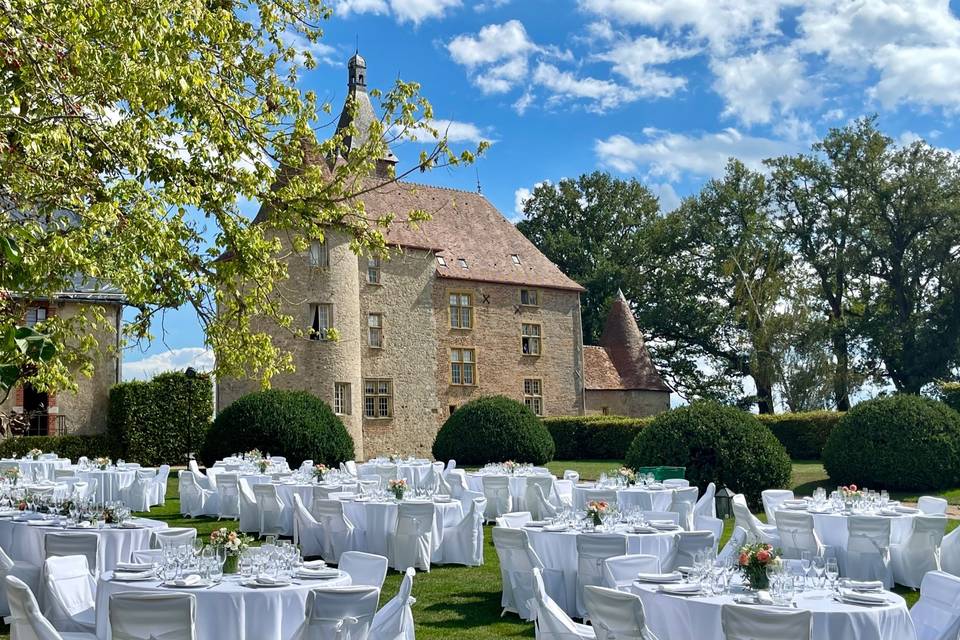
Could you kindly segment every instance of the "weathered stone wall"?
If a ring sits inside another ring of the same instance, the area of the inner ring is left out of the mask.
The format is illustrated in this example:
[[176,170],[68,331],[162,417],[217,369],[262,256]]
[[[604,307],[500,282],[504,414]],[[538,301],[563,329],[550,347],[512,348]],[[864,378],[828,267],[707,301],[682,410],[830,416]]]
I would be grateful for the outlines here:
[[670,392],[638,390],[586,390],[586,414],[603,414],[603,408],[607,407],[607,413],[611,415],[638,417],[653,415],[670,409]]
[[[582,413],[581,380],[581,356],[579,332],[579,300],[577,292],[553,289],[538,289],[539,307],[520,306],[520,286],[437,278],[434,285],[434,301],[438,332],[436,377],[440,408],[438,426],[446,419],[452,406],[458,406],[476,397],[500,394],[522,401],[524,378],[542,378],[544,415],[569,415]],[[477,385],[464,387],[450,384],[450,348],[476,348],[477,370]],[[465,292],[473,294],[474,310],[474,326],[472,330],[455,329],[450,327],[448,297],[451,292]],[[536,323],[541,325],[541,356],[523,355],[521,347],[521,323]]]

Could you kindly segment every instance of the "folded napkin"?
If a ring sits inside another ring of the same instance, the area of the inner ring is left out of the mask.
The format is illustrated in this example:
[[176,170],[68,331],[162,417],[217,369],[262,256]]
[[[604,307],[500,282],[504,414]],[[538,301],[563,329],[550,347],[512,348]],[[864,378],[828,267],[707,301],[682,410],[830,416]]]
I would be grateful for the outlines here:
[[682,574],[677,571],[666,573],[646,573],[642,572],[637,574],[637,580],[644,582],[659,583],[674,583],[682,580]]
[[340,574],[339,570],[334,568],[327,568],[311,569],[302,567],[297,570],[296,575],[300,577],[313,578],[327,578],[338,577]]
[[81,521],[81,522],[74,523],[73,528],[88,528],[92,527],[92,523],[88,521]]
[[133,571],[122,571],[118,570],[114,572],[114,578],[121,581],[151,578],[155,576],[155,571],[152,569],[137,572]]
[[875,604],[887,604],[890,602],[884,594],[880,593],[869,593],[859,592],[848,589],[841,589],[840,592],[841,599],[847,601],[854,603]]
[[35,519],[27,521],[28,526],[49,526],[55,523],[51,520]]
[[548,521],[542,520],[532,520],[528,522],[523,526],[536,528],[540,527],[544,527],[549,524]]
[[843,585],[848,588],[855,591],[881,591],[884,589],[884,585],[882,581],[861,581],[849,579],[843,580]]
[[151,563],[118,562],[116,566],[116,570],[119,571],[138,572],[148,570],[152,570],[155,566]]
[[694,570],[692,567],[688,566],[680,566],[676,568],[676,572],[677,571],[683,574],[688,574],[693,572]]
[[676,584],[663,584],[659,586],[658,591],[666,593],[679,594],[695,594],[701,592],[701,585],[694,583],[690,584],[684,583],[680,583]]
[[883,508],[878,512],[882,515],[892,516],[894,515],[898,515],[901,513],[895,508]]
[[204,582],[200,575],[192,574],[182,578],[168,581],[167,584],[178,587],[195,586],[203,583]]
[[650,533],[654,533],[657,531],[653,527],[641,526],[634,526],[632,529],[632,533],[639,534]]
[[547,525],[542,528],[546,531],[555,532],[564,531],[568,528],[567,525],[561,524],[553,524],[551,525]]
[[448,495],[437,495],[433,498],[435,502],[440,503],[447,503],[451,501],[451,497]]
[[768,605],[773,605],[774,602],[768,590],[759,590],[756,594],[755,600],[757,604]]
[[321,569],[327,567],[325,561],[321,560],[312,560],[310,561],[306,561],[302,563],[302,568],[313,569]]
[[143,527],[139,523],[132,521],[127,520],[120,524],[120,528],[137,529]]
[[283,585],[290,584],[289,580],[284,579],[280,578],[275,578],[267,576],[260,576],[255,579],[256,584],[268,586]]

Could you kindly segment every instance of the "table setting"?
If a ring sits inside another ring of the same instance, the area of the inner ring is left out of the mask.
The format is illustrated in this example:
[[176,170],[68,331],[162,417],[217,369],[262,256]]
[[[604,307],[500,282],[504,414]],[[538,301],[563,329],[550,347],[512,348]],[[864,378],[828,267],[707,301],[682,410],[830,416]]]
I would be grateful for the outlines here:
[[596,498],[599,492],[607,493],[611,490],[616,491],[618,504],[623,508],[634,507],[650,511],[668,511],[672,501],[672,488],[657,481],[652,473],[636,473],[625,466],[609,474],[602,472],[596,482],[581,482],[574,485],[573,492],[573,506],[580,510],[590,501]]
[[502,463],[489,463],[482,468],[465,474],[465,480],[469,489],[476,492],[483,493],[483,477],[487,476],[504,477],[508,478],[509,491],[512,499],[514,512],[524,510],[527,482],[527,478],[534,476],[540,477],[553,475],[543,467],[537,467],[531,464],[517,463],[509,460]]
[[370,476],[383,474],[380,470],[387,470],[392,474],[395,470],[395,475],[399,478],[406,480],[411,487],[418,488],[424,485],[433,468],[431,460],[411,456],[403,457],[396,455],[389,456],[379,456],[357,465],[358,474]]

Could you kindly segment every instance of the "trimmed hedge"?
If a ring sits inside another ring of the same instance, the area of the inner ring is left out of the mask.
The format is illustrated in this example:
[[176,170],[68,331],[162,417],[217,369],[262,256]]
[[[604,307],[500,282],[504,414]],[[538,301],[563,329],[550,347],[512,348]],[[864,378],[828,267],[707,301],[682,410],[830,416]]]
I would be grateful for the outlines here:
[[756,416],[762,424],[767,426],[784,446],[791,458],[803,460],[820,459],[829,436],[844,414],[836,411],[815,411],[811,412],[789,413],[770,415],[760,415]]
[[458,408],[447,419],[437,434],[432,449],[433,457],[438,460],[456,459],[461,465],[481,465],[491,462],[502,462],[508,460],[525,463],[544,464],[553,458],[555,449],[553,438],[540,420],[524,404],[503,396],[487,396],[471,401]]
[[161,464],[183,464],[188,448],[197,451],[204,442],[213,412],[212,382],[209,375],[200,374],[191,379],[182,372],[161,373],[149,381],[132,381],[114,385],[109,393],[108,433],[116,440],[119,450],[125,458],[136,461],[146,466],[155,466]]
[[792,464],[786,450],[769,429],[765,428],[751,413],[717,403],[701,401],[660,414],[638,434],[627,453],[626,465],[634,469],[647,466],[681,466],[686,468],[685,477],[702,490],[711,481],[745,495],[751,504],[759,504],[761,490],[788,487],[791,478]]
[[55,453],[64,458],[69,458],[74,461],[83,456],[90,458],[106,455],[115,458],[120,457],[115,441],[107,434],[91,435],[35,436],[10,437],[0,442],[0,457],[10,457],[14,455],[21,457],[34,448],[39,449],[46,453]]
[[960,482],[960,415],[941,402],[915,395],[899,394],[859,403],[848,412],[833,431],[824,450],[824,466],[832,481],[841,484],[853,483],[878,489],[917,490],[934,490],[958,486]]
[[206,441],[201,451],[201,459],[207,466],[234,453],[258,449],[264,453],[284,456],[292,468],[298,467],[307,458],[315,462],[335,466],[354,457],[354,442],[340,419],[324,401],[304,391],[268,390],[243,396],[220,412],[207,433]]
[[939,389],[944,403],[960,413],[960,382],[944,382],[939,385]]
[[629,447],[641,429],[650,424],[652,417],[639,418],[599,415],[587,416],[564,416],[545,418],[543,422],[553,438],[555,445],[555,458],[565,460],[609,459],[614,460],[623,460]]

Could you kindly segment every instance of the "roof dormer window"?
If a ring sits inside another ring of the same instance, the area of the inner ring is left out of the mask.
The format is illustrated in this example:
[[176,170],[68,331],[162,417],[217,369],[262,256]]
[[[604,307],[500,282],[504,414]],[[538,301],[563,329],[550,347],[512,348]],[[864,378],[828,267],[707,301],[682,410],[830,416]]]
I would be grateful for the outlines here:
[[462,258],[458,258],[458,265],[463,269],[468,269],[468,267],[466,259]]
[[436,260],[439,266],[444,267],[448,265],[443,257],[438,255],[437,257],[436,255]]
[[520,255],[516,254],[512,254],[511,256],[514,265],[521,265]]

